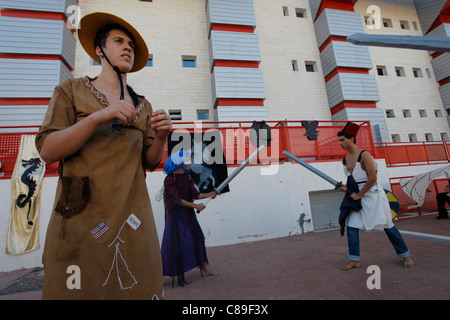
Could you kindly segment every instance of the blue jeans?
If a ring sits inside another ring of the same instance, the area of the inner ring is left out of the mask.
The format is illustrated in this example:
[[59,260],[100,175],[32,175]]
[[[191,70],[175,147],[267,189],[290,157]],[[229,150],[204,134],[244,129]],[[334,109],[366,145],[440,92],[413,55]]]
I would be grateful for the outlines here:
[[[394,225],[394,227],[387,229],[383,229],[386,233],[398,256],[402,258],[406,258],[410,255],[409,251],[398,229]],[[360,261],[360,256],[359,233],[359,229],[351,227],[347,227],[347,235],[349,251],[348,259],[352,261]]]

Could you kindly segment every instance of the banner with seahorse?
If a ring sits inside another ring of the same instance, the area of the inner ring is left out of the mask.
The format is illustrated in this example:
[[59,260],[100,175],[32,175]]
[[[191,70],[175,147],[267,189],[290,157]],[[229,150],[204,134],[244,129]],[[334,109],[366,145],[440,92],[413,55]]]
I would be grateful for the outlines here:
[[6,253],[10,255],[15,255],[27,253],[36,250],[40,248],[39,239],[39,220],[40,198],[41,183],[45,172],[45,163],[40,157],[35,145],[35,135],[29,134],[24,134],[21,138],[21,143],[11,181],[12,200],[11,213],[8,229],[6,247]]

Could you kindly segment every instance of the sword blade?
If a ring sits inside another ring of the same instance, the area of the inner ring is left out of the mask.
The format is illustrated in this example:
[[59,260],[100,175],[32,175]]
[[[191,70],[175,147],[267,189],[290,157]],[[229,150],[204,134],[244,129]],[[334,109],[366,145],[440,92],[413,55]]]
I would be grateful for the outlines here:
[[342,182],[339,182],[330,177],[321,171],[315,168],[307,163],[303,160],[293,155],[287,151],[283,151],[282,153],[287,156],[294,161],[298,163],[315,174],[333,185],[334,185],[335,189],[338,189],[342,184]]
[[235,170],[216,188],[213,190],[219,195],[223,188],[227,185],[249,164],[251,160],[257,156],[265,146],[263,145],[262,145],[254,152]]

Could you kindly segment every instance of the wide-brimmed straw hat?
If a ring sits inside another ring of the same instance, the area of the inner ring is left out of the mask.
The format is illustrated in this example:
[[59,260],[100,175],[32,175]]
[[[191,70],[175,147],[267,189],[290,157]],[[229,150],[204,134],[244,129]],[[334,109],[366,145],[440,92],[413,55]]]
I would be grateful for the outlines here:
[[84,49],[91,58],[100,64],[100,61],[95,52],[94,40],[97,34],[101,29],[111,24],[116,24],[126,29],[133,36],[134,44],[135,59],[134,64],[130,72],[135,72],[141,70],[147,64],[149,56],[149,52],[146,44],[143,38],[135,28],[127,22],[121,18],[111,14],[102,12],[95,12],[84,16],[80,21],[80,27],[78,30],[78,37],[80,42]]

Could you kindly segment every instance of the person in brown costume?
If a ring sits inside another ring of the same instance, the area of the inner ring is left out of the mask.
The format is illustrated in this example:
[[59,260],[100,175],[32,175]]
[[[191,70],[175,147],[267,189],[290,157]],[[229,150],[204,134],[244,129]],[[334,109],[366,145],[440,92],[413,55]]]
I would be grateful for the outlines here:
[[139,71],[146,65],[149,55],[145,42],[135,28],[119,17],[110,14],[97,12],[84,16],[77,36],[88,55],[101,64],[101,73],[95,78],[84,77],[66,80],[56,87],[40,131],[36,137],[36,145],[45,163],[59,162],[59,176],[54,207],[47,230],[43,256],[44,271],[43,299],[161,299],[163,290],[163,276],[159,242],[146,183],[146,170],[154,170],[161,160],[166,140],[172,129],[170,117],[162,110],[153,111],[150,103],[142,96],[138,95],[127,84],[127,73]]

